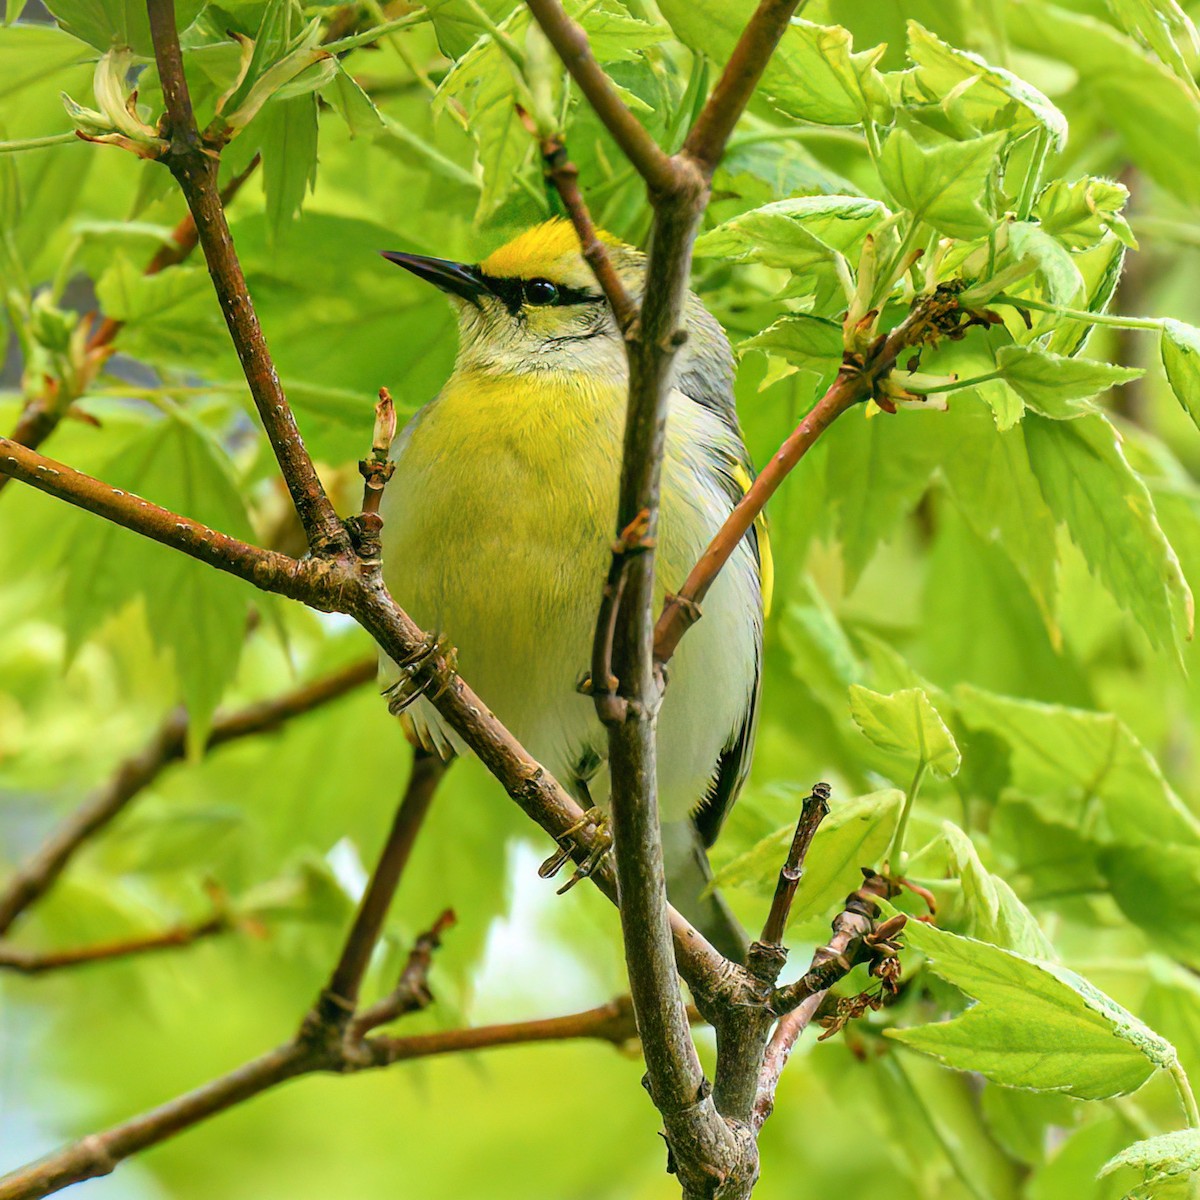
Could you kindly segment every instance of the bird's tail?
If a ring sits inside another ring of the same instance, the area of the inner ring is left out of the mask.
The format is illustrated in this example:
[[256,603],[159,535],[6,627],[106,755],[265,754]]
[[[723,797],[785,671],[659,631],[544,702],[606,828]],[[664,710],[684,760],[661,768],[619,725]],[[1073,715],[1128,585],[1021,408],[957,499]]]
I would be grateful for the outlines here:
[[748,936],[719,893],[710,889],[712,874],[701,835],[691,820],[664,823],[662,830],[665,874],[670,902],[726,957],[740,963],[744,961],[749,942]]

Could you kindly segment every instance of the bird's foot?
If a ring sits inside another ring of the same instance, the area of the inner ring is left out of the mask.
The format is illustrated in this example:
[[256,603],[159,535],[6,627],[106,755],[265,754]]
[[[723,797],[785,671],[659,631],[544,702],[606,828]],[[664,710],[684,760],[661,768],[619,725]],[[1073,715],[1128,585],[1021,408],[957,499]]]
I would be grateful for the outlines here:
[[[399,716],[421,696],[427,694],[435,700],[450,687],[457,670],[457,652],[443,633],[430,633],[425,635],[416,649],[408,657],[396,663],[401,673],[400,678],[382,692],[388,699],[388,708],[391,715]],[[431,660],[440,658],[441,662],[430,666]]]
[[587,810],[581,819],[557,837],[558,849],[540,865],[538,872],[540,878],[550,878],[557,874],[576,849],[575,837],[590,825],[595,827],[594,843],[588,855],[557,893],[561,895],[573,888],[579,881],[593,875],[611,848],[612,843],[608,817],[600,808],[592,807]]

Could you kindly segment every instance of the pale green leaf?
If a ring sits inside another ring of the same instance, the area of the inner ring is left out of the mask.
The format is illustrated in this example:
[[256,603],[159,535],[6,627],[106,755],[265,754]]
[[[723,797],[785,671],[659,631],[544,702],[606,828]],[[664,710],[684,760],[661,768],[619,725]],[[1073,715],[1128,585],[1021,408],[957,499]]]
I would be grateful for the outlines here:
[[931,969],[977,1002],[950,1021],[911,1028],[886,1030],[887,1035],[956,1069],[976,1072],[1007,1086],[1065,1093],[1083,1099],[1106,1099],[1136,1091],[1157,1068],[1168,1068],[1176,1062],[1174,1047],[1076,973],[918,922],[910,922],[905,931],[906,944],[928,956]]
[[780,319],[761,333],[740,343],[739,352],[754,349],[784,360],[797,369],[810,371],[818,377],[814,394],[820,394],[834,381],[842,361],[842,328],[835,322],[805,314],[798,314]]
[[[51,0],[46,6],[65,31],[103,52],[116,47],[126,46],[143,56],[152,57],[154,52],[146,4],[138,0]],[[174,7],[176,28],[181,31],[189,26],[204,7],[206,0],[179,0]]]
[[275,241],[283,227],[298,216],[307,193],[316,181],[318,128],[316,98],[312,94],[276,100],[265,107],[258,120],[262,149],[262,165],[269,239]]
[[925,692],[918,688],[904,689],[885,696],[859,685],[852,685],[849,690],[851,716],[865,736],[875,745],[886,752],[903,757],[919,770],[929,766],[936,774],[946,777],[956,774],[961,763],[961,756],[952,734]]
[[1100,414],[1087,415],[1072,421],[1049,420],[1030,413],[1022,425],[1031,464],[1047,504],[1083,554],[1093,572],[1121,606],[1137,620],[1153,645],[1171,647],[1177,634],[1190,637],[1193,623],[1193,600],[1177,559],[1158,522],[1150,494],[1124,458],[1116,429]]
[[1068,802],[1060,807],[1075,819],[1095,805],[1102,820],[1096,825],[1095,836],[1125,843],[1183,844],[1200,847],[1200,823],[1166,782],[1157,763],[1116,716],[994,695],[977,688],[961,686],[955,692],[960,714],[970,728],[986,730],[1007,742],[1012,751],[1011,763],[1013,784],[1028,795],[1045,797],[1046,806],[1055,794],[1065,794]]
[[1168,318],[1163,323],[1163,331],[1161,341],[1161,354],[1164,368],[1173,393],[1184,410],[1196,425],[1200,427],[1200,329]]
[[1080,402],[1116,386],[1140,377],[1143,371],[1086,359],[1066,357],[1051,353],[1034,344],[1004,346],[996,354],[996,363],[1004,381],[1012,387],[1029,407],[1043,416],[1055,419],[1069,419],[1095,411],[1092,405]]
[[901,102],[953,108],[978,132],[987,133],[999,130],[1011,130],[1018,135],[1036,129],[1044,130],[1055,148],[1060,147],[1067,141],[1067,122],[1062,113],[1044,94],[1008,70],[990,64],[977,55],[950,45],[915,21],[908,21],[908,57],[916,66],[899,76]]
[[1137,249],[1136,242],[1124,217],[1120,215],[1128,200],[1128,189],[1120,183],[1102,178],[1087,177],[1074,181],[1054,180],[1047,185],[1036,202],[1034,211],[1042,230],[1070,249],[1080,249],[1096,244],[1106,232],[1113,232],[1128,248]]
[[923,221],[949,237],[971,238],[986,234],[997,222],[990,197],[992,180],[1005,135],[993,134],[962,142],[938,137],[920,127],[895,127],[884,144],[879,163],[880,177],[894,200],[908,210],[915,220]]
[[950,853],[951,864],[962,883],[963,897],[970,920],[968,932],[977,939],[1031,958],[1053,960],[1058,956],[1033,916],[1005,880],[985,868],[972,842],[959,827],[948,821],[941,828]]
[[1007,231],[1011,249],[1018,261],[1033,262],[1046,286],[1046,294],[1052,302],[1069,307],[1078,303],[1085,290],[1084,280],[1072,257],[1064,246],[1038,224],[1017,221],[1010,224]]
[[1200,1172],[1200,1129],[1186,1129],[1174,1131],[1134,1143],[1109,1160],[1101,1170],[1100,1175],[1107,1175],[1123,1167],[1140,1169],[1145,1183],[1157,1182],[1170,1177]]
[[1162,951],[1183,962],[1200,968],[1200,847],[1193,845],[1143,843],[1110,847],[1101,854],[1099,862],[1114,900],[1126,917],[1140,927]]

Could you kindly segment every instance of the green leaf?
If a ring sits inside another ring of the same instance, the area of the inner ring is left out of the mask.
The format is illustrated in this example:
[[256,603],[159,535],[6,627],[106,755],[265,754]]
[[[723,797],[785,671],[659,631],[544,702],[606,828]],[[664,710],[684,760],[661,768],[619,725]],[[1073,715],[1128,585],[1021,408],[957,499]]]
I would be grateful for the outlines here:
[[1200,104],[1193,90],[1110,25],[1091,16],[1031,0],[1010,0],[1006,25],[1010,39],[1021,49],[1068,64],[1077,73],[1072,90],[1121,135],[1125,150],[1139,167],[1170,193],[1191,204],[1200,203],[1200,160],[1194,152],[1195,130],[1200,120]]
[[759,334],[740,343],[739,352],[757,348],[772,357],[782,359],[795,368],[811,372],[817,376],[814,394],[820,395],[827,389],[836,377],[842,361],[842,328],[835,322],[805,314],[795,314],[781,319]]
[[[79,515],[79,527],[64,561],[66,581],[65,623],[71,652],[111,615],[139,596],[144,604],[148,627],[157,646],[170,651],[190,718],[189,735],[191,746],[202,746],[210,718],[237,667],[245,631],[245,615],[250,594],[243,583],[204,564],[109,523]],[[222,454],[204,429],[178,410],[150,425],[98,471],[104,481],[237,537],[253,539],[245,509]]]
[[286,99],[277,99],[266,106],[258,118],[262,150],[262,165],[269,238],[273,241],[277,239],[282,228],[299,215],[307,191],[315,185],[317,167],[318,125],[316,96],[309,94]]
[[1092,405],[1079,403],[1113,387],[1140,377],[1144,373],[1138,369],[1120,367],[1097,361],[1056,355],[1033,344],[1004,346],[996,355],[996,363],[1004,379],[1033,410],[1046,417],[1060,420],[1074,418],[1096,410]]
[[978,1002],[949,1021],[905,1029],[887,1029],[885,1034],[956,1069],[977,1072],[1002,1085],[1063,1093],[1083,1099],[1106,1099],[1136,1091],[1157,1068],[1169,1068],[1177,1061],[1174,1047],[1076,973],[918,922],[910,922],[905,931],[906,944],[930,957],[930,969]]
[[961,765],[961,756],[952,734],[925,692],[918,688],[904,689],[885,696],[856,684],[849,688],[851,716],[864,735],[880,749],[903,758],[920,770],[927,766],[942,777],[954,776]]
[[[818,124],[854,125],[871,116],[886,121],[890,107],[882,78],[875,67],[886,47],[853,53],[851,33],[839,26],[824,26],[793,18],[767,66],[760,86],[771,102],[791,117]],[[682,43],[724,66],[756,6],[753,0],[665,0],[657,6]]]
[[914,219],[927,223],[946,236],[971,239],[988,233],[996,222],[990,198],[991,182],[1005,137],[996,133],[964,142],[939,137],[919,127],[896,126],[885,141],[879,161],[880,178],[895,201],[909,211]]
[[331,83],[323,90],[322,95],[337,111],[346,123],[353,137],[364,133],[371,134],[384,129],[384,120],[374,102],[338,61],[338,68]]
[[1024,580],[1049,629],[1054,630],[1056,571],[1055,521],[1043,499],[1031,466],[1021,430],[997,431],[984,408],[959,404],[947,415],[957,450],[945,456],[940,466],[955,503],[978,537],[999,544]]
[[1157,763],[1116,716],[998,696],[973,687],[961,686],[954,691],[961,716],[971,729],[983,729],[1003,739],[1011,748],[1012,783],[1026,795],[1043,797],[1042,807],[1048,818],[1056,795],[1065,796],[1056,808],[1077,821],[1094,807],[1098,818],[1093,836],[1109,841],[1200,846],[1200,822],[1167,784]]
[[[817,829],[789,918],[792,922],[822,917],[861,883],[860,867],[876,865],[887,847],[903,803],[903,792],[889,788],[833,804],[829,815]],[[749,888],[761,895],[771,896],[796,828],[793,821],[757,843],[718,872],[713,886]]]
[[1159,525],[1148,490],[1124,459],[1116,429],[1099,413],[1070,421],[1053,421],[1030,413],[1022,424],[1030,461],[1047,504],[1085,557],[1093,574],[1102,582],[1120,606],[1137,619],[1150,642],[1157,647],[1172,646],[1177,632],[1189,637],[1193,627],[1193,600],[1176,556]]
[[1193,845],[1147,843],[1109,847],[1100,856],[1099,861],[1114,900],[1125,916],[1141,928],[1162,951],[1193,966],[1200,966],[1200,847]]
[[[128,46],[141,56],[152,57],[154,52],[146,4],[140,0],[51,0],[46,6],[66,32],[103,52],[115,47]],[[192,24],[205,5],[206,0],[178,0],[175,6],[175,27],[181,32]]]
[[1173,1177],[1200,1172],[1200,1130],[1187,1129],[1174,1131],[1134,1143],[1109,1160],[1100,1171],[1102,1177],[1124,1167],[1131,1167],[1141,1170],[1144,1183],[1153,1184]]
[[1017,135],[1037,129],[1046,130],[1055,149],[1066,143],[1067,119],[1044,94],[1006,69],[990,65],[977,55],[945,43],[915,20],[908,21],[908,57],[916,66],[898,77],[901,102],[951,108],[963,117],[975,131],[983,133],[1012,129]]
[[1045,232],[1070,249],[1081,249],[1096,244],[1106,232],[1111,232],[1130,249],[1138,247],[1127,222],[1120,214],[1128,200],[1128,188],[1117,182],[1097,177],[1086,177],[1076,181],[1054,180],[1043,190],[1034,207],[1034,214]]
[[942,825],[943,835],[950,853],[951,865],[962,882],[963,896],[970,919],[968,931],[975,938],[1031,958],[1051,960],[1057,957],[1052,946],[1035,919],[1005,880],[989,872],[984,866],[972,842],[959,827],[948,821]]
[[202,296],[206,298],[212,284],[204,267],[181,264],[153,275],[146,275],[142,267],[136,266],[124,253],[118,253],[96,284],[97,299],[105,315],[130,324],[148,318],[160,318],[175,309],[186,305]]
[[1173,393],[1183,409],[1196,425],[1200,428],[1200,329],[1168,318],[1163,323],[1163,331],[1161,341],[1161,354],[1164,368]]
[[831,259],[833,250],[855,258],[868,232],[888,217],[888,210],[878,201],[855,196],[820,195],[784,199],[740,214],[702,235],[696,242],[695,252],[698,257],[734,258],[802,272]]
[[1079,269],[1064,246],[1037,224],[1017,221],[1008,225],[1008,238],[1013,253],[1019,261],[1034,263],[1046,286],[1046,293],[1051,302],[1070,307],[1077,303],[1085,291],[1085,284]]

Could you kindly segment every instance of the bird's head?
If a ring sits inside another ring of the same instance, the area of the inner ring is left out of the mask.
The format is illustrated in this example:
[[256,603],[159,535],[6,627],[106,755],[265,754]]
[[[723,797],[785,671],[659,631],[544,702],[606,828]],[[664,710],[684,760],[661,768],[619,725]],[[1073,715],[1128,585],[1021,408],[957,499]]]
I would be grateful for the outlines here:
[[[532,227],[475,265],[397,252],[384,252],[384,257],[441,289],[449,296],[458,313],[460,333],[459,367],[503,374],[569,369],[621,374],[625,369],[625,352],[613,315],[582,254],[575,230],[569,221],[555,219]],[[611,261],[632,297],[640,298],[645,270],[643,253],[603,234]]]

